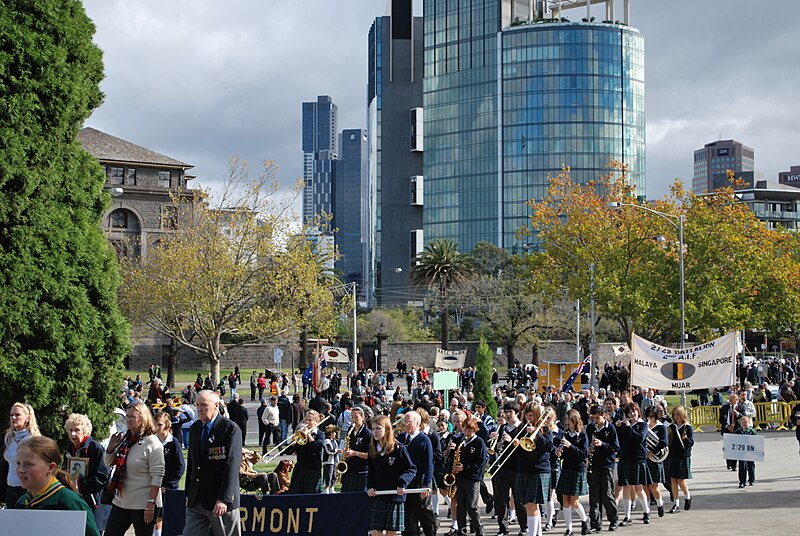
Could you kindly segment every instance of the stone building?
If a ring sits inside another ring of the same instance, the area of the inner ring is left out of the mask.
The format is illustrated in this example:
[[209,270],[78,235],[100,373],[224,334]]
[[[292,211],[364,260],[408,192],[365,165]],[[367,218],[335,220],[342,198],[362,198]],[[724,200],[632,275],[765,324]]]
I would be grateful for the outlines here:
[[188,197],[194,194],[188,187],[188,181],[195,177],[185,174],[193,166],[92,128],[86,127],[79,132],[78,140],[89,153],[97,158],[106,171],[106,188],[112,191],[112,206],[102,219],[102,227],[119,255],[147,256],[147,248],[173,229],[177,212],[172,199],[172,194]]

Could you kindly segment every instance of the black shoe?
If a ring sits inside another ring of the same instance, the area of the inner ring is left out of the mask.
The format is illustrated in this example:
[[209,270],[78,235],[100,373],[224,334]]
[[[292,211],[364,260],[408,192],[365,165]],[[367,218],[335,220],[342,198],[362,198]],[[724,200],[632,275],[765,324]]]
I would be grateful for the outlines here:
[[752,486],[754,485],[755,481],[751,481],[753,482],[749,482],[749,485]]
[[558,513],[553,514],[552,527],[555,528],[558,522]]
[[498,532],[496,536],[509,536],[509,533],[507,532]]
[[684,509],[687,511],[689,511],[691,507],[692,501],[691,503],[692,499],[691,498],[687,498],[686,500],[685,498],[685,504]]
[[643,516],[643,523],[646,524],[650,524],[650,514],[648,513],[644,513]]
[[589,534],[590,529],[588,520],[584,521],[582,521],[581,526],[581,535],[584,536],[588,534]]
[[651,498],[649,502],[650,506],[655,506],[656,504],[656,500]]
[[451,512],[449,507],[448,505],[447,513],[446,515],[447,519],[451,519]]
[[743,483],[739,483],[738,488],[741,489],[745,487],[745,484]]
[[616,525],[610,525],[608,529],[610,532],[616,531],[617,527]]
[[601,531],[601,527],[590,527],[589,534],[595,534],[600,532]]
[[487,515],[491,513],[494,508],[494,501],[495,500],[491,499],[486,503],[486,513]]
[[567,530],[566,532],[565,530],[564,536],[574,536],[572,531],[571,530]]
[[657,507],[658,513],[658,517],[664,517],[665,512],[664,510],[664,506],[662,505]]
[[636,510],[638,505],[637,506],[637,501],[633,501],[631,506],[631,510],[634,511]]
[[553,528],[551,524],[549,523],[548,523],[544,525],[542,529],[543,532],[548,532]]
[[677,504],[673,504],[672,508],[669,511],[669,513],[674,514],[678,513],[680,510],[679,506]]
[[619,525],[623,527],[632,525],[632,522],[629,517],[628,519],[627,517],[622,520]]

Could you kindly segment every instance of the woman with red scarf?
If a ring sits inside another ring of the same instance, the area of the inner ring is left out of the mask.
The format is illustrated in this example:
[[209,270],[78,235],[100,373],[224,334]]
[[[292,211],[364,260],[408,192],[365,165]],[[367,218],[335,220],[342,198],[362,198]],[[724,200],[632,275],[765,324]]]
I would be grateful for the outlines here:
[[152,536],[158,509],[162,507],[161,494],[161,485],[165,471],[163,446],[157,435],[155,425],[150,411],[142,401],[135,401],[127,407],[126,416],[128,430],[125,434],[119,433],[112,436],[108,446],[108,452],[104,455],[105,464],[114,469],[107,491],[113,492],[112,509],[106,525],[105,536],[124,536],[129,527],[133,524],[136,536]]
[[65,423],[65,427],[70,443],[64,455],[62,469],[70,471],[70,458],[83,458],[87,460],[83,474],[71,474],[77,490],[92,510],[99,530],[104,530],[107,513],[107,507],[100,507],[99,494],[108,483],[110,470],[103,462],[105,451],[100,444],[91,437],[92,429],[92,423],[86,415],[73,413],[69,415]]

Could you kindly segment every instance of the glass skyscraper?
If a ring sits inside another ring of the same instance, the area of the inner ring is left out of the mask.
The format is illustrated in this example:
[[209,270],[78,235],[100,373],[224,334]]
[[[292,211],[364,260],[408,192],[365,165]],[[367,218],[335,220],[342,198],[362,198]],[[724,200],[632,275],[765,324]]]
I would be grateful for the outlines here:
[[329,96],[318,96],[317,101],[302,102],[302,148],[304,155],[304,173],[303,216],[304,222],[311,223],[315,215],[333,213],[333,161],[337,159],[337,121],[338,109]]
[[[444,237],[457,241],[464,252],[482,239],[510,249],[516,245],[515,230],[527,224],[527,200],[545,196],[549,176],[559,173],[564,165],[571,167],[573,180],[587,182],[607,173],[609,161],[621,161],[628,165],[625,179],[635,185],[637,195],[645,196],[644,43],[639,31],[613,18],[613,6],[606,5],[606,20],[593,22],[588,6],[582,21],[569,21],[554,10],[557,2],[509,0],[424,0],[425,211],[424,216],[425,240]],[[566,13],[582,17],[578,9]]]

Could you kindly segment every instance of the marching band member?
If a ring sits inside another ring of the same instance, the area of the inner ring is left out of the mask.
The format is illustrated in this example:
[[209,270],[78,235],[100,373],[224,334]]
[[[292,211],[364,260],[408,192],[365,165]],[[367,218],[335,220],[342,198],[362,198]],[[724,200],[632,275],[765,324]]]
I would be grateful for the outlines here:
[[482,439],[476,435],[480,425],[478,419],[474,416],[469,416],[463,424],[464,438],[458,447],[459,451],[459,463],[453,466],[453,472],[456,476],[456,496],[458,525],[462,536],[467,536],[467,514],[470,518],[470,524],[477,536],[484,536],[483,528],[478,510],[478,499],[480,491],[480,487],[487,459],[486,446]]
[[618,523],[617,504],[614,486],[614,470],[619,444],[616,428],[609,423],[603,410],[600,406],[594,405],[590,411],[592,421],[587,430],[587,434],[590,444],[588,477],[590,504],[590,532],[599,532],[602,524],[601,511],[601,506],[605,511],[609,526],[609,531],[615,531]]
[[[464,440],[463,424],[466,418],[466,414],[460,410],[456,410],[451,415],[451,419],[453,427],[453,431],[450,435],[447,450],[443,453],[444,459],[446,473],[453,473],[452,468],[455,452],[458,446]],[[459,528],[457,521],[457,499],[454,495],[450,500],[450,512],[452,520],[451,530],[447,534],[455,535]]]
[[[664,512],[663,499],[659,488],[659,484],[666,484],[666,480],[664,466],[663,462],[656,462],[651,460],[649,456],[646,462],[652,480],[651,484],[647,486],[647,489],[655,500],[659,517],[664,517]],[[658,437],[658,444],[652,449],[656,452],[666,447],[668,443],[667,435],[667,427],[658,420],[658,412],[656,406],[649,406],[646,411],[646,416],[649,429],[653,431]],[[647,500],[647,493],[645,493],[645,500]]]
[[353,407],[351,413],[351,426],[345,440],[348,448],[343,451],[342,456],[348,467],[341,479],[341,492],[367,491],[368,456],[372,435],[369,427],[365,425],[365,419],[363,409]]
[[[647,425],[641,418],[639,406],[630,402],[624,407],[625,419],[617,423],[617,430],[620,442],[620,460],[618,470],[619,485],[622,486],[625,514],[620,526],[627,526],[632,524],[631,517],[632,502],[637,498],[644,497],[643,486],[647,486],[652,483],[646,462],[647,456],[646,440],[647,436]],[[649,501],[644,498],[643,503],[644,510],[643,519],[644,524],[650,524],[650,514]]]
[[678,513],[680,508],[679,490],[683,491],[685,498],[684,509],[688,511],[691,507],[691,497],[686,480],[691,478],[691,455],[694,442],[692,426],[688,423],[686,410],[683,406],[679,405],[672,410],[673,423],[669,426],[669,453],[667,463],[668,471],[674,503],[669,513]]
[[324,446],[324,434],[316,428],[320,420],[320,414],[314,410],[307,410],[304,421],[305,429],[299,428],[296,434],[305,434],[308,440],[303,446],[295,440],[286,450],[286,454],[296,454],[297,460],[291,478],[288,494],[299,494],[320,493],[322,489],[322,453]]
[[[445,457],[447,451],[445,446],[449,444],[450,438],[450,434],[447,421],[443,420],[438,420],[436,424],[437,434],[439,437],[439,443],[442,455],[438,459],[434,459],[434,481],[439,494],[438,498],[442,499],[449,509],[450,504],[450,500],[447,494],[447,486],[444,485],[443,478],[447,471],[447,465]],[[439,513],[437,501],[433,511],[438,518]]]
[[[535,447],[530,451],[520,448],[516,448],[518,462],[516,483],[514,495],[525,506],[528,528],[530,536],[536,536],[542,528],[539,504],[544,503],[550,492],[550,451],[552,447],[552,434],[546,426],[542,426],[536,436],[530,438],[534,443]],[[542,423],[542,407],[538,405],[531,405],[525,412],[526,423],[525,432],[529,437]],[[515,438],[512,442],[513,447],[519,446],[520,440]]]
[[[395,440],[391,419],[384,415],[379,415],[372,422],[372,439],[369,452],[368,488],[367,495],[373,498],[370,507],[370,528],[373,536],[380,536],[385,531],[388,536],[393,536],[404,528],[404,512],[405,490],[416,474],[416,468],[413,464],[405,447]],[[376,490],[396,490],[396,494],[377,496]]]
[[[516,402],[505,402],[502,411],[505,422],[499,429],[497,433],[498,439],[495,448],[498,458],[495,467],[499,468],[491,474],[495,501],[495,505],[499,528],[498,536],[507,536],[509,532],[509,521],[506,515],[511,493],[516,481],[517,449],[512,453],[512,445],[513,439],[524,434],[525,424],[521,422],[518,416],[519,409]],[[519,517],[521,532],[527,532],[527,519],[524,515]],[[523,511],[524,507],[517,499],[515,494],[512,510]]]
[[588,457],[588,438],[583,429],[583,422],[579,412],[571,408],[566,414],[566,421],[567,429],[563,432],[561,440],[558,446],[558,452],[563,464],[556,488],[558,494],[561,498],[566,528],[565,536],[572,536],[572,510],[576,509],[582,523],[581,534],[586,535],[589,531],[588,518],[579,500],[580,496],[587,495],[588,491],[586,476],[586,461]]
[[563,436],[563,424],[557,421],[557,412],[555,410],[548,414],[548,422],[546,426],[552,433],[552,439],[553,445],[551,449],[550,458],[551,471],[550,476],[551,487],[547,499],[543,506],[544,519],[542,521],[543,527],[542,531],[548,531],[557,525],[557,511],[555,506],[554,495],[557,495],[558,502],[563,506],[563,502],[559,492],[555,489],[555,485],[559,480],[559,476],[561,468],[561,462],[558,450],[560,447]]

